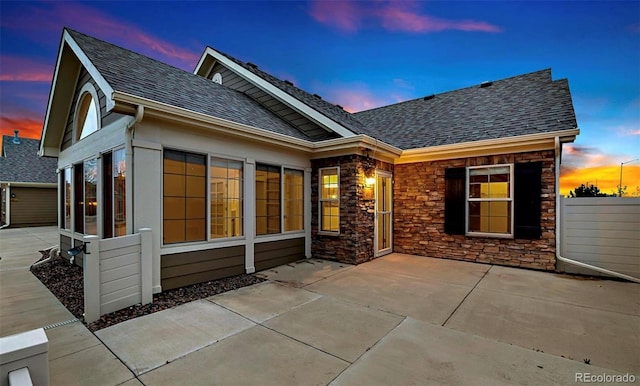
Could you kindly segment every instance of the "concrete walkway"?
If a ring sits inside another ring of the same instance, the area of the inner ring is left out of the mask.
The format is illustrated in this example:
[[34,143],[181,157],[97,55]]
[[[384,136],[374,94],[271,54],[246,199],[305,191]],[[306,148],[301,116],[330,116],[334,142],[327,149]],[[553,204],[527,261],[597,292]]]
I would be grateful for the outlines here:
[[[207,385],[261,384],[261,385],[389,385],[389,384],[574,384],[577,374],[635,374],[637,383],[640,377],[640,284],[597,280],[449,260],[392,254],[357,267],[313,259],[259,273],[269,281],[132,320],[98,331],[95,337],[78,322],[46,330],[49,337],[52,384],[116,384],[175,385],[176,384]],[[0,336],[19,331],[4,321],[32,320],[24,325],[24,331],[51,323],[48,314],[61,307],[59,322],[67,319],[66,310],[47,297],[48,291],[31,274],[12,261],[6,230],[0,230]],[[29,287],[18,287],[17,283],[29,283]],[[38,307],[23,303],[40,302]]]

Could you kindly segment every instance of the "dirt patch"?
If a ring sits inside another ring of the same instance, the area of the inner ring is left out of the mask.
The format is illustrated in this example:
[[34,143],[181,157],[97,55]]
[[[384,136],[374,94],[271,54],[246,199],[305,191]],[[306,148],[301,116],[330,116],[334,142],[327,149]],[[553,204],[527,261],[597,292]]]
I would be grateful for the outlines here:
[[[92,331],[96,331],[124,321],[174,307],[183,304],[265,281],[265,279],[252,275],[243,275],[206,282],[172,290],[153,295],[153,303],[145,305],[135,305],[103,316],[98,320],[86,326]],[[50,261],[39,266],[31,268],[31,272],[49,289],[74,316],[82,320],[84,311],[84,299],[83,276],[82,268],[71,264],[61,258],[55,258]],[[48,251],[40,251],[43,255],[42,260],[48,257]]]

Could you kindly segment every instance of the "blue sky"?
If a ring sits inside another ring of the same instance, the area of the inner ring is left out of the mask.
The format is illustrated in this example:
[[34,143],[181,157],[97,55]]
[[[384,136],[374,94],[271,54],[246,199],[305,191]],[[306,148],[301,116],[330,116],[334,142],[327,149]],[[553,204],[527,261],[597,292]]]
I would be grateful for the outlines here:
[[[596,184],[609,194],[618,183],[620,163],[640,158],[640,1],[511,2],[501,1],[340,1],[126,2],[120,1],[60,2],[0,1],[0,133],[11,134],[16,127],[25,136],[39,138],[62,29],[66,26],[191,71],[207,44],[255,65],[353,112],[547,68],[552,68],[554,80],[568,77],[581,134],[574,144],[565,147],[562,174],[563,186],[575,187],[581,183]],[[640,194],[640,160],[624,166],[624,182],[630,194]]]

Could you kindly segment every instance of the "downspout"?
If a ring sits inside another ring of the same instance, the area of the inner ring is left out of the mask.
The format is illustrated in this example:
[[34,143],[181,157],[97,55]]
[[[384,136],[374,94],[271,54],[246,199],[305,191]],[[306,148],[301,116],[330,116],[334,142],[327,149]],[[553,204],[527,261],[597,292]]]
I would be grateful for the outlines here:
[[5,208],[5,212],[7,223],[1,226],[0,225],[0,229],[3,229],[9,227],[11,223],[10,208],[10,183],[8,183],[6,187],[5,196],[5,203],[6,207]]
[[126,143],[125,158],[127,163],[126,167],[128,171],[129,180],[126,186],[126,196],[127,194],[126,206],[127,216],[130,216],[131,221],[127,221],[127,227],[126,232],[129,234],[133,233],[133,219],[134,211],[133,204],[134,180],[133,165],[134,161],[133,154],[133,147],[132,142],[134,138],[135,130],[135,126],[142,121],[144,114],[144,105],[137,105],[136,112],[134,119],[126,126]]
[[561,211],[560,195],[558,191],[559,185],[560,164],[561,158],[561,143],[559,137],[555,137],[555,175],[556,197],[556,259],[565,263],[583,268],[592,270],[612,276],[624,279],[633,282],[640,283],[640,279],[606,269],[563,257],[560,252],[561,234],[560,236],[561,228]]

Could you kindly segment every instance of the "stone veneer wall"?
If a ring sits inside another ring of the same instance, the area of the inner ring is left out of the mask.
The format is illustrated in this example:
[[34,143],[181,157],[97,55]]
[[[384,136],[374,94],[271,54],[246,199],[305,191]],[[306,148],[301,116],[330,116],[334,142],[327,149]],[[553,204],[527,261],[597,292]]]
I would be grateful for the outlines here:
[[[523,267],[544,270],[555,270],[555,183],[554,150],[425,162],[395,165],[394,176],[394,252],[502,265]],[[488,238],[446,234],[444,230],[445,190],[445,168],[531,162],[542,161],[541,218],[542,237],[536,240]]]
[[[353,264],[363,263],[374,258],[374,235],[375,201],[371,199],[365,199],[364,177],[367,160],[363,155],[348,155],[323,159],[312,160],[311,194],[312,210],[312,256],[314,257],[338,261]],[[319,234],[319,168],[334,167],[339,165],[340,171],[340,233],[336,235]],[[376,169],[393,172],[393,165],[379,161],[375,161]]]

